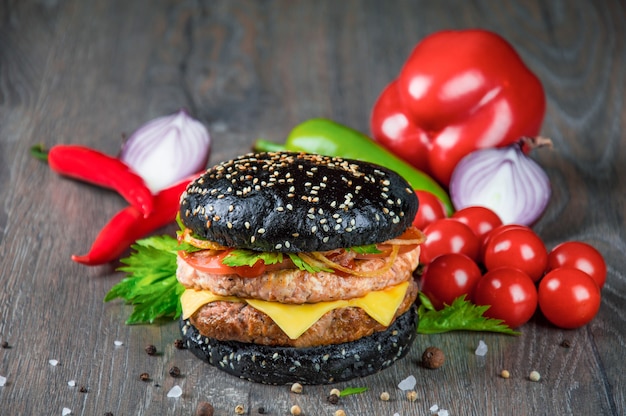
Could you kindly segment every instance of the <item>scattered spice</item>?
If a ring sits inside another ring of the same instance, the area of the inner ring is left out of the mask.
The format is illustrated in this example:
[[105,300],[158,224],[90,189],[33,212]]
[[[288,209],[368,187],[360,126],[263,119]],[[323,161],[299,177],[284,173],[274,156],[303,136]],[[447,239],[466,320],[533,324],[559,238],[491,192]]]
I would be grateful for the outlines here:
[[155,346],[153,345],[149,345],[145,347],[145,351],[148,355],[152,356],[156,354],[157,351]]
[[123,342],[118,340],[115,340],[114,343],[115,346],[118,347],[122,346],[123,344]]
[[436,369],[440,367],[444,364],[445,360],[445,356],[442,350],[436,347],[432,346],[427,348],[426,348],[422,355],[422,363],[424,367],[431,369]]
[[508,370],[502,370],[500,374],[501,377],[505,379],[506,379],[510,378],[510,374]]
[[480,356],[484,356],[486,355],[488,351],[488,347],[487,345],[483,340],[479,340],[479,343],[475,351],[475,355]]
[[258,408],[257,411],[258,414],[264,414],[266,413],[265,408],[261,406],[261,407]]
[[69,380],[67,383],[69,387],[75,387],[76,385],[76,381],[74,380]]
[[49,364],[52,366],[57,366],[59,363],[59,361],[55,359],[51,359],[50,361],[49,359]]
[[106,412],[105,411],[104,416],[113,416],[113,413],[111,412]]
[[214,408],[209,402],[203,401],[198,404],[198,405],[196,409],[195,416],[213,416],[214,414]]
[[380,394],[380,400],[385,401],[389,401],[390,399],[390,394],[387,392],[385,391]]
[[293,405],[290,410],[291,415],[296,416],[298,416],[302,414],[301,408],[297,405]]
[[560,344],[561,347],[566,348],[570,348],[571,346],[570,340],[564,339]]
[[346,414],[344,410],[340,409],[336,411],[335,410],[334,416],[346,416]]
[[88,391],[87,387],[85,386],[81,386],[79,390],[79,392],[83,393],[87,393]]
[[398,388],[403,391],[409,391],[414,389],[416,385],[417,381],[415,377],[416,376],[411,375],[410,376],[404,379],[398,384]]
[[334,405],[338,403],[339,401],[339,395],[331,392],[332,393],[328,396],[327,400],[329,403]]
[[180,349],[186,349],[186,347],[185,342],[181,339],[176,339],[174,342],[174,344],[175,348]]
[[141,373],[139,377],[141,381],[149,381],[150,379],[150,377],[148,373],[144,372],[145,373]]
[[175,378],[180,377],[181,373],[180,369],[176,366],[172,366],[169,370],[169,374],[170,376]]
[[245,413],[245,409],[243,405],[240,404],[236,406],[234,410],[236,414],[241,415]]
[[411,390],[406,393],[406,397],[410,402],[414,402],[417,400],[418,396],[416,391],[415,390]]
[[294,393],[302,393],[303,389],[303,386],[299,383],[293,383],[290,390]]
[[1,344],[1,346],[3,349],[7,349],[11,348],[8,342],[7,341],[3,341]]
[[529,375],[529,380],[534,382],[538,382],[539,381],[541,377],[539,372],[533,370]]

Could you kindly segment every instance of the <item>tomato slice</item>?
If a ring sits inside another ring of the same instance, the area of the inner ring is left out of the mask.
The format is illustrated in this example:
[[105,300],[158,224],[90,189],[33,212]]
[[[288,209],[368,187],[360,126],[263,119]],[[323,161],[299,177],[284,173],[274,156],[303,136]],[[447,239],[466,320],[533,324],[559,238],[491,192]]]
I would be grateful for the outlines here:
[[202,272],[221,275],[236,274],[243,277],[256,277],[265,272],[266,266],[264,262],[260,260],[256,262],[253,266],[227,266],[222,263],[223,260],[232,250],[215,251],[211,250],[203,250],[191,253],[180,252],[180,256],[184,261],[195,269]]

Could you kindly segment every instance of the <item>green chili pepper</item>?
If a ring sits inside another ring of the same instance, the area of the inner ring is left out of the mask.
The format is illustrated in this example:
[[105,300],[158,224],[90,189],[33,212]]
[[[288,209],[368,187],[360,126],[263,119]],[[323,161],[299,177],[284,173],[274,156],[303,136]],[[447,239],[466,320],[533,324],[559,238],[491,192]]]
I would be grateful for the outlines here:
[[424,190],[432,193],[445,205],[448,215],[452,214],[454,210],[448,194],[438,183],[426,174],[418,170],[399,158],[364,134],[334,121],[321,118],[316,118],[305,121],[294,128],[288,136],[284,145],[261,139],[257,140],[254,146],[255,151],[279,151],[283,150],[298,151],[359,160],[377,164],[395,171],[406,179],[415,190]]

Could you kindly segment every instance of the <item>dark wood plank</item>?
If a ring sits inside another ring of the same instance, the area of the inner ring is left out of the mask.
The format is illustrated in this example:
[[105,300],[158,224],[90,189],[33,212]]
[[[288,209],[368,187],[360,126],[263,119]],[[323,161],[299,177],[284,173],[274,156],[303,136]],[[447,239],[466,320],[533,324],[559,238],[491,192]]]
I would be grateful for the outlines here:
[[[427,414],[434,403],[454,414],[625,414],[626,408],[623,367],[626,278],[624,206],[626,166],[624,113],[626,46],[624,2],[504,2],[346,1],[342,2],[240,1],[184,2],[160,0],[152,2],[96,1],[7,1],[0,5],[0,323],[0,340],[9,342],[11,349],[0,349],[0,374],[9,380],[0,390],[0,415],[59,414],[65,406],[78,415],[192,414],[200,401],[211,401],[218,415],[231,415],[239,403],[253,416],[261,405],[271,414],[289,414],[289,407],[298,403],[305,415],[330,414],[342,407],[348,415]],[[549,101],[543,134],[554,139],[555,150],[534,153],[553,181],[553,198],[547,211],[535,227],[550,248],[564,240],[581,239],[597,246],[610,267],[599,316],[589,325],[574,331],[557,330],[538,317],[523,327],[522,337],[467,333],[420,336],[409,356],[388,371],[336,387],[369,386],[369,392],[343,398],[338,406],[325,401],[331,386],[308,386],[300,396],[289,392],[289,386],[262,386],[229,377],[172,346],[179,333],[176,325],[128,326],[123,324],[131,309],[117,302],[103,305],[102,299],[110,287],[122,277],[113,266],[88,268],[72,263],[68,256],[86,251],[101,226],[125,204],[116,194],[57,177],[28,155],[29,147],[37,143],[81,143],[115,154],[123,136],[149,119],[186,107],[210,128],[214,141],[211,163],[246,152],[258,136],[280,141],[297,122],[322,115],[367,132],[370,109],[382,88],[397,74],[412,47],[424,36],[439,29],[481,27],[496,31],[512,42],[544,84]],[[420,352],[430,344],[444,349],[448,362],[439,370],[426,370],[419,365]],[[395,385],[409,375],[417,376],[418,401],[409,403]],[[473,351],[481,338],[490,346],[486,357],[476,357]],[[181,385],[184,395],[176,400],[165,396],[172,386]],[[184,376],[176,380],[167,374],[173,364],[180,368]],[[543,375],[539,383],[527,381],[532,369]],[[153,343],[160,354],[151,358],[143,349]],[[379,401],[380,392],[389,391],[391,402]],[[502,368],[512,372],[508,381],[498,376]],[[151,374],[148,383],[138,379],[142,372]],[[559,346],[566,338],[572,347]]]

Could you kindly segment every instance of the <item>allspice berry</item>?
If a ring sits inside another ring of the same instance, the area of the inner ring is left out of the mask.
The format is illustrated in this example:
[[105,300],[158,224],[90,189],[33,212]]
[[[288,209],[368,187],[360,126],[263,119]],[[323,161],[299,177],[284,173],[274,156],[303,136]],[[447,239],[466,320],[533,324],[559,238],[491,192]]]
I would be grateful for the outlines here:
[[196,409],[195,416],[213,416],[214,414],[214,408],[209,402],[203,401],[198,404],[198,405]]
[[432,369],[436,369],[440,367],[444,364],[445,360],[445,356],[442,350],[436,347],[427,347],[423,353],[422,358],[422,365],[427,368]]

